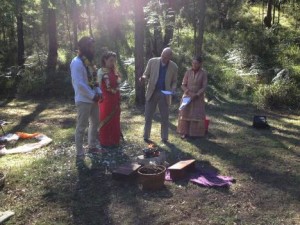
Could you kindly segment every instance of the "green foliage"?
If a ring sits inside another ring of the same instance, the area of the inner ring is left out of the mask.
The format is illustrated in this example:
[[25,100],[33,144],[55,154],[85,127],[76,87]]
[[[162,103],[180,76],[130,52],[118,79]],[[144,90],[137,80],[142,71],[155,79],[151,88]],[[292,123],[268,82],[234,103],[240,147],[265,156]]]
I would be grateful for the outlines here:
[[[51,74],[47,74],[45,70],[47,55],[40,52],[38,52],[28,57],[25,63],[25,67],[21,74],[20,80],[17,81],[17,88],[16,92],[18,96],[26,97],[31,96],[35,97],[48,96],[61,96],[70,97],[73,93],[71,83],[71,79],[69,71],[69,63],[72,57],[72,52],[65,50],[61,50],[58,57],[59,61],[59,70],[55,72],[51,72]],[[46,77],[51,77],[51,81]]]
[[296,83],[292,81],[281,81],[273,84],[265,85],[267,84],[262,84],[257,87],[255,92],[254,95],[254,103],[260,108],[290,108],[299,109],[300,105],[299,98],[300,100],[300,90]]
[[[59,91],[64,95],[69,95],[71,85],[69,73],[69,63],[76,54],[75,38],[76,32],[78,38],[91,34],[95,40],[95,62],[99,67],[101,54],[107,49],[117,52],[119,69],[125,79],[134,87],[135,77],[134,65],[125,65],[125,59],[132,58],[134,50],[134,13],[133,0],[98,0],[90,1],[76,0],[72,1],[36,0],[11,1],[5,0],[0,6],[0,43],[2,47],[0,53],[0,65],[1,75],[0,94],[10,92],[25,95],[41,95],[43,88],[39,90],[40,86],[53,89],[52,95],[59,95]],[[262,21],[262,4],[250,4],[246,1],[239,0],[229,1],[207,1],[204,38],[204,67],[209,73],[209,83],[211,90],[216,90],[235,97],[246,97],[251,100],[255,91],[255,96],[266,96],[256,89],[277,89],[270,83],[278,70],[287,69],[294,83],[299,86],[300,80],[300,65],[299,14],[299,1],[284,1],[279,24],[276,16],[275,22],[269,30],[264,27]],[[165,1],[150,0],[145,2],[145,61],[154,56],[159,56],[162,48],[170,44],[175,53],[173,58],[179,68],[179,86],[186,70],[190,67],[195,47],[194,32],[199,14],[199,1],[183,1],[179,0]],[[47,11],[49,6],[56,8],[58,45],[59,45],[57,70],[52,74],[45,74],[48,46],[47,23]],[[6,78],[7,68],[17,65],[17,48],[16,19],[18,9],[23,9],[25,52],[26,62],[21,81],[14,77]],[[46,75],[50,76],[53,81],[54,85],[45,80]],[[34,57],[35,63],[30,62]],[[257,88],[258,83],[262,84]]]
[[21,80],[18,86],[17,93],[21,96],[32,96],[36,97],[41,96],[45,94],[46,74],[42,71],[35,67],[31,67],[33,68],[27,68],[25,69]]
[[9,96],[14,90],[15,85],[13,84],[15,84],[15,80],[14,79],[10,77],[11,78],[4,76],[6,75],[1,75],[0,80],[0,95],[3,96]]
[[134,64],[130,64],[130,65],[125,66],[125,71],[126,69],[128,83],[129,83],[131,87],[134,87],[135,83],[135,69]]
[[51,75],[52,79],[50,84],[47,84],[48,81],[46,72],[42,71],[37,68],[26,68],[19,83],[17,91],[18,96],[26,97],[30,96],[35,97],[47,96],[48,97],[62,97],[71,98],[73,95],[73,91],[71,81],[71,77],[69,72],[59,71]]

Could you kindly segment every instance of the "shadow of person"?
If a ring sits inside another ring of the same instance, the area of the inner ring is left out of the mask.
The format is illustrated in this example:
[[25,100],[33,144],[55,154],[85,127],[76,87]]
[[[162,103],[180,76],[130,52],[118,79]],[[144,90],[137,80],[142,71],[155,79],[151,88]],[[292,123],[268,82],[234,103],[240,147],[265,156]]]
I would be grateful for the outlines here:
[[118,146],[120,147],[107,149],[103,154],[92,154],[88,155],[92,164],[89,168],[86,163],[83,171],[81,167],[77,167],[78,174],[75,191],[74,190],[73,206],[72,208],[73,212],[74,224],[92,225],[95,224],[113,224],[108,208],[111,201],[111,196],[115,194],[111,192],[117,184],[112,179],[111,173],[117,166],[129,161],[129,157],[123,151],[123,146]]
[[139,191],[137,195],[145,200],[152,201],[154,199],[168,199],[173,197],[173,195],[172,193],[166,185],[167,184],[165,180],[165,184],[161,189],[153,191],[147,190]]
[[97,175],[91,173],[90,176],[85,176],[81,173],[78,177],[72,203],[72,208],[73,220],[74,224],[90,225],[105,224],[112,224],[112,219],[111,219],[107,209],[110,202],[111,191],[111,186],[110,177],[104,174],[97,173]]

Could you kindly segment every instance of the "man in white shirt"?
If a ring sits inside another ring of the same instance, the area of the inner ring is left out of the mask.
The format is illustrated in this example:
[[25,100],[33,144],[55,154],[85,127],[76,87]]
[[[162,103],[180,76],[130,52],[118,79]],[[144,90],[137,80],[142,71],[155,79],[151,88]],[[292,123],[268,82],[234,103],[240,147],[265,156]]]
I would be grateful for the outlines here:
[[97,86],[96,77],[93,70],[92,63],[93,58],[94,54],[93,45],[93,39],[89,37],[84,37],[79,40],[78,45],[79,50],[78,55],[72,61],[70,65],[72,80],[72,84],[74,89],[75,95],[75,102],[77,110],[77,122],[75,135],[75,139],[77,155],[76,162],[77,162],[77,166],[84,165],[84,160],[85,152],[83,148],[83,140],[85,131],[88,126],[88,143],[89,153],[101,153],[101,149],[97,148],[98,141],[97,139],[98,137],[97,132],[99,124],[99,115],[98,102],[102,95],[100,88]]

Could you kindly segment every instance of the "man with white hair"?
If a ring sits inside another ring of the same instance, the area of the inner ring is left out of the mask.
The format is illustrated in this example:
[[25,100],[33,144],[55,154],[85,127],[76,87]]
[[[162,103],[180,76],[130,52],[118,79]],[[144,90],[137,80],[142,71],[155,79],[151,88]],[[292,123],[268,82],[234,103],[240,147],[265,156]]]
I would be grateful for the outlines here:
[[151,131],[152,124],[152,120],[157,107],[158,106],[161,118],[161,138],[162,142],[166,143],[168,142],[169,108],[171,101],[172,96],[163,94],[162,91],[169,91],[173,93],[175,92],[177,85],[177,78],[178,68],[176,64],[171,60],[173,53],[171,48],[165,48],[162,52],[160,57],[156,57],[149,60],[146,68],[143,74],[140,79],[142,82],[147,81],[147,83],[145,113],[144,142],[150,143],[151,141],[149,140]]

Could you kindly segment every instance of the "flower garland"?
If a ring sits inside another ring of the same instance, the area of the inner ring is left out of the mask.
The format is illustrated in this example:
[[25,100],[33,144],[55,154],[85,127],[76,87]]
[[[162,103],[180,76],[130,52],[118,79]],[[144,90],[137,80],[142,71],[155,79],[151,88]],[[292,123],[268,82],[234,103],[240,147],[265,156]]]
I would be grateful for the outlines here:
[[97,81],[97,70],[96,66],[91,63],[89,59],[85,56],[80,56],[81,59],[83,63],[86,68],[88,77],[88,82],[89,86],[93,89],[99,87],[99,85]]
[[119,86],[121,82],[121,80],[120,76],[116,73],[117,78],[118,76],[117,82],[117,86],[116,88],[112,88],[110,85],[108,74],[109,73],[109,69],[107,68],[102,68],[103,74],[104,72],[103,78],[105,79],[105,83],[107,88],[107,91],[113,93],[111,94],[116,94],[120,90]]

